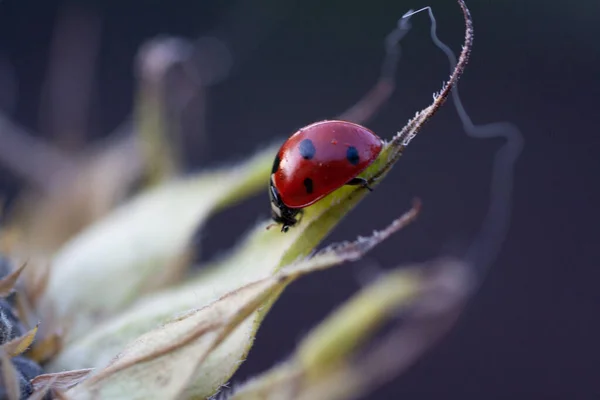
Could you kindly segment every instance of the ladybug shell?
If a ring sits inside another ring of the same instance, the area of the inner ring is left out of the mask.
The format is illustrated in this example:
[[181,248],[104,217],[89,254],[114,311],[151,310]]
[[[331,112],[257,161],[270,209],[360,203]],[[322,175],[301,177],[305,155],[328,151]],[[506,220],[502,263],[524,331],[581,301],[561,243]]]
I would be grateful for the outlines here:
[[279,193],[280,199],[288,208],[302,208],[312,204],[347,183],[358,175],[370,165],[377,157],[381,151],[383,144],[382,140],[371,131],[360,125],[344,121],[329,120],[315,123],[307,126],[294,133],[282,146],[275,159],[272,174],[272,184]]

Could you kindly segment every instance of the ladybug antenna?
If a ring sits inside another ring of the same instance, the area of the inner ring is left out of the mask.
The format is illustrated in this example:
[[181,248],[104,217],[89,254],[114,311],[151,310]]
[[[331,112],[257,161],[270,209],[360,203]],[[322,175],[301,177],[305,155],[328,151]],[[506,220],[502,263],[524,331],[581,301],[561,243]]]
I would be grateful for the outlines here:
[[[511,217],[512,203],[512,196],[515,164],[523,148],[523,138],[521,132],[514,124],[507,122],[500,122],[477,126],[473,124],[462,103],[457,85],[455,85],[451,93],[453,102],[464,129],[468,136],[479,139],[499,137],[505,138],[506,142],[502,148],[498,150],[494,158],[490,189],[490,201],[487,213],[479,233],[470,245],[464,257],[467,262],[477,268],[477,276],[480,284],[491,265],[496,259],[503,243],[506,238]],[[445,53],[450,63],[451,72],[457,67],[457,58],[449,47],[438,38],[436,31],[436,20],[430,7],[425,7],[428,11],[431,22],[430,36],[434,44]]]

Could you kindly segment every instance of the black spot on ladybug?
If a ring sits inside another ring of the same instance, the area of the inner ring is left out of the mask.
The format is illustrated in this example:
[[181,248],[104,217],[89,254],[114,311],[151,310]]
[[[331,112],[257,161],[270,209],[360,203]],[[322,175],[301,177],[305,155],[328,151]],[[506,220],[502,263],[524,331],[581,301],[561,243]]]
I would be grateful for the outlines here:
[[360,160],[359,156],[358,151],[354,146],[350,146],[349,148],[348,146],[346,157],[349,162],[353,165],[357,165],[358,164]]
[[316,150],[313,143],[310,139],[305,139],[301,141],[299,145],[299,149],[301,156],[305,159],[309,160],[313,158],[315,154]]
[[313,183],[312,179],[308,178],[305,178],[303,182],[307,193],[310,194],[313,192]]
[[280,159],[279,155],[276,155],[272,169],[272,173],[275,173],[279,169]]

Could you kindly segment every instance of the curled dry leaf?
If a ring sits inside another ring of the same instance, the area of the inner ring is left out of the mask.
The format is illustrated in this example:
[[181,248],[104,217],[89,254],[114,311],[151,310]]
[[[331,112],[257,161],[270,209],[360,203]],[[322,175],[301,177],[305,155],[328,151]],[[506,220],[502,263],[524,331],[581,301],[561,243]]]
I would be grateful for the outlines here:
[[[268,178],[273,150],[269,149],[244,163],[212,172],[208,172],[166,184],[139,195],[87,229],[64,246],[54,257],[45,293],[39,301],[40,307],[46,310],[45,315],[50,315],[64,323],[66,342],[89,331],[90,325],[95,325],[105,316],[119,310],[146,291],[169,285],[183,272],[174,267],[187,250],[193,233],[214,212],[253,193],[263,187]],[[110,287],[110,296],[105,295]]]
[[44,332],[44,336],[38,338],[34,343],[31,349],[28,350],[27,356],[31,359],[39,363],[44,363],[59,352],[62,347],[62,342],[61,335],[57,332]]
[[5,352],[11,357],[13,357],[21,354],[27,350],[30,347],[34,340],[38,329],[37,325],[36,327],[32,329],[24,334],[9,341],[1,345],[0,348]]
[[[279,272],[265,277],[226,294],[210,304],[190,312],[138,338],[123,351],[105,368],[69,393],[79,398],[117,398],[135,393],[136,398],[182,398],[183,393],[187,396],[202,397],[210,396],[228,379],[240,358],[247,352],[261,317],[257,310],[279,293],[290,283],[303,275],[359,258],[366,252],[398,230],[415,217],[417,212],[415,208],[382,231],[375,233],[370,237],[337,246],[331,246],[313,256],[286,267]],[[217,348],[222,343],[227,345],[220,353]]]
[[7,275],[0,279],[0,297],[6,297],[11,294],[16,284],[19,277],[27,264],[25,262],[21,267],[11,272]]
[[31,380],[35,392],[41,391],[49,389],[67,390],[75,386],[85,380],[89,376],[93,369],[83,369],[81,370],[76,370],[45,374],[39,375]]

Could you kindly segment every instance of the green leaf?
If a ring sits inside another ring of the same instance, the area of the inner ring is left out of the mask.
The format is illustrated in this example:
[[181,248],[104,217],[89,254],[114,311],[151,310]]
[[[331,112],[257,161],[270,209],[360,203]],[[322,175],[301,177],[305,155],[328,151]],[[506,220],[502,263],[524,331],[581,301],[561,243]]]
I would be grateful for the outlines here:
[[[320,399],[341,400],[357,398],[383,382],[390,379],[412,364],[445,334],[455,321],[469,292],[470,275],[468,266],[457,260],[438,260],[429,264],[403,267],[387,272],[350,299],[316,327],[304,338],[290,358],[241,386],[234,393],[230,400],[287,399]],[[404,318],[385,337],[371,344],[366,351],[360,352],[361,347],[386,320],[401,314]]]
[[246,197],[266,186],[275,148],[270,148],[241,164],[167,183],[143,193],[117,209],[104,219],[91,226],[64,246],[52,260],[52,266],[46,290],[39,303],[46,313],[64,324],[67,342],[87,332],[103,318],[121,309],[145,292],[169,285],[179,278],[185,265],[176,261],[186,254],[192,234],[215,212]]
[[234,371],[241,356],[248,350],[260,319],[257,310],[294,280],[306,274],[351,260],[359,258],[366,252],[398,230],[415,216],[414,210],[381,232],[377,232],[371,237],[338,246],[329,247],[312,257],[286,267],[276,274],[267,274],[264,278],[231,291],[208,305],[191,311],[140,337],[127,346],[107,367],[100,371],[82,385],[72,391],[77,398],[88,396],[100,398],[131,398],[133,392],[135,398],[182,398],[182,396],[205,397],[214,393]]
[[[226,294],[252,282],[274,274],[278,270],[289,246],[292,236],[278,231],[265,229],[268,221],[259,225],[249,233],[243,244],[225,260],[204,268],[198,276],[175,288],[148,296],[117,317],[97,326],[87,335],[69,344],[55,360],[51,367],[52,370],[75,369],[104,365],[130,342],[146,332],[171,319],[173,316],[215,301]],[[415,217],[418,209],[414,209],[393,224],[390,229],[399,229]],[[382,239],[390,234],[380,233]],[[365,241],[365,246],[370,242]]]

